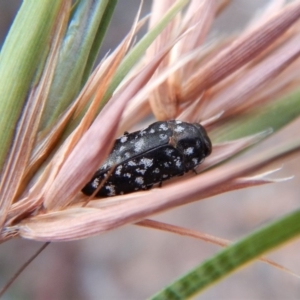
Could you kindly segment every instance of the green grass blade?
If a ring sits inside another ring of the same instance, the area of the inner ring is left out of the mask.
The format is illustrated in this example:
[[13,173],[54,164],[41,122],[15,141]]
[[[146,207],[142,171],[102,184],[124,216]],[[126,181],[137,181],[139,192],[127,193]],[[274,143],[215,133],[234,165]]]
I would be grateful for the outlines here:
[[[82,86],[84,78],[88,75],[86,73],[90,69],[100,45],[111,16],[114,5],[114,1],[104,0],[98,0],[94,1],[90,0],[80,0],[72,13],[68,28],[60,50],[60,55],[58,61],[50,91],[40,125],[40,130],[51,128],[56,121],[58,117],[69,105],[74,99]],[[110,16],[104,14],[109,10]],[[102,22],[104,22],[105,27],[101,27]]]
[[298,210],[278,220],[263,228],[252,233],[243,239],[228,247],[221,251],[213,257],[209,259],[202,264],[179,279],[151,298],[153,300],[173,300],[186,299],[200,292],[211,285],[224,278],[229,274],[234,271],[253,260],[259,257],[270,250],[300,235],[300,210]]
[[51,36],[51,31],[56,20],[56,16],[62,0],[54,1],[24,1],[15,19],[1,51],[0,60],[0,110],[1,114],[0,121],[0,142],[1,146],[0,157],[0,169],[2,169],[9,150],[13,141],[16,126],[26,103],[27,95],[36,76],[36,72],[40,68],[49,49],[49,43]]
[[252,111],[248,115],[244,115],[231,120],[226,124],[211,133],[212,138],[214,143],[237,139],[246,136],[258,133],[272,127],[274,132],[277,131],[292,121],[300,115],[300,90],[297,90],[292,93],[280,99]]
[[116,5],[118,1],[119,0],[110,0],[107,4],[103,13],[103,15],[96,34],[88,59],[84,73],[82,81],[82,86],[83,86],[91,72],[92,68],[97,57],[103,40],[110,22]]

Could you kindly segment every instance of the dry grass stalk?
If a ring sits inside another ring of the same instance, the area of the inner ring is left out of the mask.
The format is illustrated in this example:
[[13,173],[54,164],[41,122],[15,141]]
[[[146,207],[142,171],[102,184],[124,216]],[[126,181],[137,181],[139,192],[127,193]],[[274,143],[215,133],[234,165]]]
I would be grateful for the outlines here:
[[[221,247],[225,247],[231,244],[232,242],[228,240],[217,237],[204,233],[197,231],[192,230],[185,228],[172,225],[152,220],[146,219],[135,224],[136,225],[153,229],[161,230],[167,232],[173,233],[184,236],[197,239],[206,242],[221,246]],[[299,275],[267,258],[261,257],[259,260],[268,264],[278,269],[296,277],[300,279]]]

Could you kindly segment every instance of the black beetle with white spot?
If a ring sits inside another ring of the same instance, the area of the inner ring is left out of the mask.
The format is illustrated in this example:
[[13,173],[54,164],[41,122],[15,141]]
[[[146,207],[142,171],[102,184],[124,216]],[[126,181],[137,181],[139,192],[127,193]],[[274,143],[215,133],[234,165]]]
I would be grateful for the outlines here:
[[[85,195],[91,195],[97,190],[95,197],[101,197],[112,196],[150,189],[154,184],[162,182],[175,176],[180,176],[189,171],[194,169],[211,153],[212,149],[211,142],[205,130],[200,124],[183,122],[176,120],[155,122],[145,129],[130,133],[126,133],[115,141],[114,147],[107,159],[104,163],[82,190]],[[103,186],[98,190],[99,185]]]

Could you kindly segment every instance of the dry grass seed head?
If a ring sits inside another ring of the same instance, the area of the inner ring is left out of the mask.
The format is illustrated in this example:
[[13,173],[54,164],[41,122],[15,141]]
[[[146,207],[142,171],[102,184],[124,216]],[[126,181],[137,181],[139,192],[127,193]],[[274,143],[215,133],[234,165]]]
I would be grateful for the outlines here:
[[[265,183],[265,180],[251,180],[240,182],[237,178],[251,174],[274,159],[282,158],[281,153],[271,156],[247,160],[244,164],[225,164],[202,175],[175,184],[171,184],[160,190],[155,189],[148,192],[142,192],[132,195],[122,196],[107,200],[94,200],[84,207],[80,203],[71,205],[75,198],[84,203],[85,196],[76,194],[108,153],[125,107],[130,100],[145,99],[138,94],[156,70],[158,76],[162,69],[170,68],[169,64],[180,54],[191,51],[194,46],[202,45],[214,15],[217,10],[210,1],[203,1],[199,8],[202,18],[198,23],[195,16],[184,16],[183,20],[194,20],[190,28],[174,32],[174,26],[179,25],[177,18],[166,31],[171,30],[173,39],[167,45],[159,39],[157,49],[151,54],[151,58],[137,76],[117,93],[112,98],[82,137],[82,125],[85,129],[92,119],[93,109],[89,110],[86,118],[66,142],[65,146],[61,148],[34,188],[30,191],[29,196],[14,206],[9,213],[10,219],[7,224],[12,220],[26,212],[26,204],[30,211],[42,203],[46,211],[39,211],[36,216],[26,219],[7,229],[10,234],[17,232],[23,237],[39,240],[71,240],[85,237],[109,230],[125,224],[139,221],[152,214],[223,192],[246,186]],[[239,69],[243,71],[242,85],[245,99],[250,96],[246,82],[251,86],[257,88],[265,81],[271,82],[274,76],[298,56],[298,47],[282,46],[292,50],[290,56],[280,62],[272,73],[264,72],[265,76],[254,85],[253,81],[255,70],[260,71],[258,63],[249,67],[249,63],[285,33],[300,16],[300,5],[296,3],[281,10],[278,14],[259,26],[243,34],[223,50],[219,49],[219,53],[199,68],[193,70],[192,64],[188,59],[184,68],[173,73],[160,84],[150,97],[156,118],[175,117],[189,107],[180,108],[181,104],[195,99],[208,102],[207,95],[214,95],[213,89],[223,80],[223,91],[233,87],[236,81],[232,78],[225,84],[227,78]],[[212,157],[212,165],[231,157],[250,143],[239,141],[223,147],[222,151],[229,154],[223,156],[216,150]],[[224,110],[223,103],[219,103],[216,96],[210,99],[209,104],[218,103],[211,112],[207,109],[198,114],[198,119],[212,117],[219,111]],[[100,101],[112,73],[108,73],[103,87],[99,88],[94,101]],[[237,97],[232,95],[228,101],[232,109],[242,104],[230,102]],[[121,47],[117,61],[122,58],[127,48]],[[122,122],[126,123],[131,116],[125,112]],[[187,74],[190,76],[181,85],[179,79]],[[213,121],[218,124],[222,119],[222,114]],[[199,25],[202,29],[201,34],[194,29]],[[150,108],[147,104],[143,104],[146,113]],[[162,92],[169,95],[169,100],[162,96]],[[192,42],[183,44],[185,38]],[[222,89],[218,89],[218,94],[222,94]],[[256,139],[252,136],[250,144]],[[171,115],[165,113],[171,111]],[[75,138],[74,144],[71,138]]]

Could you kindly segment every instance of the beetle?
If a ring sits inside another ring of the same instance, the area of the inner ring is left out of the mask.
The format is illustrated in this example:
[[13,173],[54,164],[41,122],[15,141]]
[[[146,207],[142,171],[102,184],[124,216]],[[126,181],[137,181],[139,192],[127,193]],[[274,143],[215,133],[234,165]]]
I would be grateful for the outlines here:
[[160,184],[164,181],[176,176],[180,176],[187,172],[195,169],[212,151],[212,144],[203,126],[197,123],[189,123],[176,120],[170,120],[168,121],[159,121],[154,123],[142,130],[129,133],[125,132],[124,135],[117,139],[110,154],[104,163],[84,187],[81,191],[86,195],[91,195],[97,190],[95,197],[104,197],[125,194],[137,191],[150,189],[156,183]]

